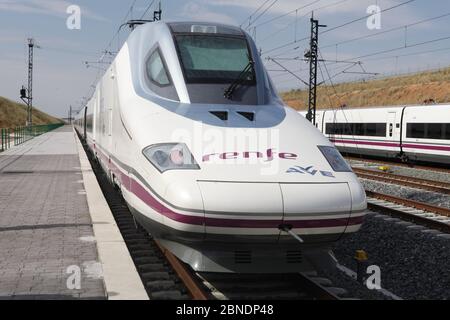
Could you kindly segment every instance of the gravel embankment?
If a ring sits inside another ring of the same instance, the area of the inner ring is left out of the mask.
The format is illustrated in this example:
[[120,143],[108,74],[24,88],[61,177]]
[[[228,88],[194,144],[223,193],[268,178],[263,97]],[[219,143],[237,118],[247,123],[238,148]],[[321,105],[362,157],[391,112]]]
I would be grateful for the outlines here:
[[[450,268],[448,264],[450,260],[450,236],[409,223],[383,215],[372,213],[367,216],[366,221],[360,232],[347,236],[337,243],[333,251],[340,264],[356,272],[356,263],[354,258],[356,250],[365,250],[369,256],[369,265],[378,265],[381,269],[381,287],[404,299],[436,299],[445,300],[450,299]],[[450,196],[432,192],[369,180],[361,179],[363,184],[367,190],[409,199],[443,207],[450,208]],[[368,289],[340,271],[325,272],[323,276],[327,277],[332,281],[334,286],[346,289],[349,297],[364,299],[391,299],[380,292]],[[391,172],[395,174],[450,183],[450,174],[421,169],[408,168],[391,165]],[[369,165],[365,162],[355,161],[350,161],[353,166],[374,169],[378,167],[375,162]]]
[[437,206],[441,207],[450,208],[450,196],[439,193],[422,190],[391,184],[369,180],[361,179],[362,183],[367,190],[371,191],[403,198],[426,203]]
[[[356,250],[364,249],[369,255],[369,265],[378,265],[381,269],[381,286],[404,299],[450,299],[450,269],[448,265],[450,260],[450,239],[442,237],[438,232],[429,232],[430,230],[410,224],[378,214],[369,214],[360,232],[346,237],[335,245],[334,253],[341,264],[355,271],[356,267],[354,258]],[[351,296],[364,299],[386,299],[386,297],[363,288],[345,275],[327,275],[336,285],[348,289]]]

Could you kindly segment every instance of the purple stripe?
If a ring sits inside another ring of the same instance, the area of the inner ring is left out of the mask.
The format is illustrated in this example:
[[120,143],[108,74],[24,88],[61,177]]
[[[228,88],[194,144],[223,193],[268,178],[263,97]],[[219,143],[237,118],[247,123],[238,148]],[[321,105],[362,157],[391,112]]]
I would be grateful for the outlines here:
[[[283,223],[283,219],[271,220],[228,219],[200,217],[180,214],[165,206],[154,197],[138,182],[122,172],[114,162],[100,151],[101,157],[108,163],[110,168],[117,176],[121,177],[122,185],[130,192],[136,196],[147,205],[160,214],[174,221],[186,224],[211,227],[238,228],[271,228],[278,229],[280,224]],[[295,228],[306,228],[342,227],[349,226],[358,225],[362,224],[364,217],[332,219],[314,220],[301,220],[285,221],[285,223],[291,224]]]
[[348,141],[344,140],[330,139],[330,141],[334,143],[353,144],[371,145],[378,146],[396,147],[400,147],[400,144],[392,143],[377,142],[367,141],[356,140]]
[[319,228],[330,227],[349,226],[358,225],[362,224],[364,220],[364,216],[360,216],[358,217],[354,217],[349,219],[347,218],[334,219],[316,220],[310,220],[304,221],[300,220],[296,221],[285,221],[285,223],[292,224],[294,228]]
[[450,151],[450,147],[441,146],[427,145],[406,144],[403,144],[403,147],[406,148],[411,148],[420,149],[431,150],[446,151]]
[[[386,147],[398,147],[398,149],[401,145],[397,143],[381,142],[366,141],[356,140],[348,141],[346,140],[330,139],[331,142],[336,143],[348,144],[365,145],[383,146]],[[446,151],[450,151],[450,147],[442,146],[429,145],[407,144],[402,144],[403,148],[421,149],[428,150]]]
[[282,219],[278,220],[263,220],[221,219],[207,218],[205,219],[207,227],[224,227],[247,228],[273,228],[278,229],[280,224],[284,223],[292,225],[294,229],[309,229],[313,228],[336,227],[341,227],[348,226],[359,225],[363,223],[364,218],[362,215],[361,217],[334,219],[310,220],[303,220],[283,221]]

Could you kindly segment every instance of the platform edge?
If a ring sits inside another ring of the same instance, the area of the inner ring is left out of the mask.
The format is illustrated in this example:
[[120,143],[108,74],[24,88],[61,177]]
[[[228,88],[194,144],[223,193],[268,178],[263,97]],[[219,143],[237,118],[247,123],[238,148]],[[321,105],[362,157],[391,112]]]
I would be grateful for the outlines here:
[[103,278],[108,300],[149,300],[149,297],[145,289],[130,255],[125,242],[120,232],[96,178],[86,154],[76,133],[74,132],[80,163],[87,199],[90,214],[93,226],[94,234],[96,239],[98,255],[103,269]]

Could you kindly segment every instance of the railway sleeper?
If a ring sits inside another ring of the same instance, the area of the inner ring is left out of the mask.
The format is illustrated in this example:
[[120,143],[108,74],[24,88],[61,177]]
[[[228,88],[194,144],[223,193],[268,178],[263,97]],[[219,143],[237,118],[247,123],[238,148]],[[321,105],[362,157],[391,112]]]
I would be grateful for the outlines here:
[[149,264],[139,265],[138,267],[139,271],[144,272],[161,272],[167,270],[167,265],[163,263],[151,263],[153,264]]
[[169,272],[165,271],[161,271],[159,272],[146,272],[141,274],[141,278],[145,280],[147,282],[151,281],[166,280],[170,280],[172,279],[172,275]]

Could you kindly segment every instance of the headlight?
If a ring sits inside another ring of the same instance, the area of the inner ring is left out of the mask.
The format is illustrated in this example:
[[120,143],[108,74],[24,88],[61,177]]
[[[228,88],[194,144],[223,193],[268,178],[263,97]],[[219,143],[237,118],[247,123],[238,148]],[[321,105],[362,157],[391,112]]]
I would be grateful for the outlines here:
[[144,156],[162,173],[171,170],[199,170],[200,168],[188,148],[185,144],[180,144],[172,143],[170,144],[162,144],[154,145],[150,146],[143,150]]
[[348,163],[345,160],[340,153],[335,147],[327,146],[318,146],[319,149],[327,160],[328,162],[335,172],[352,172],[352,170]]

